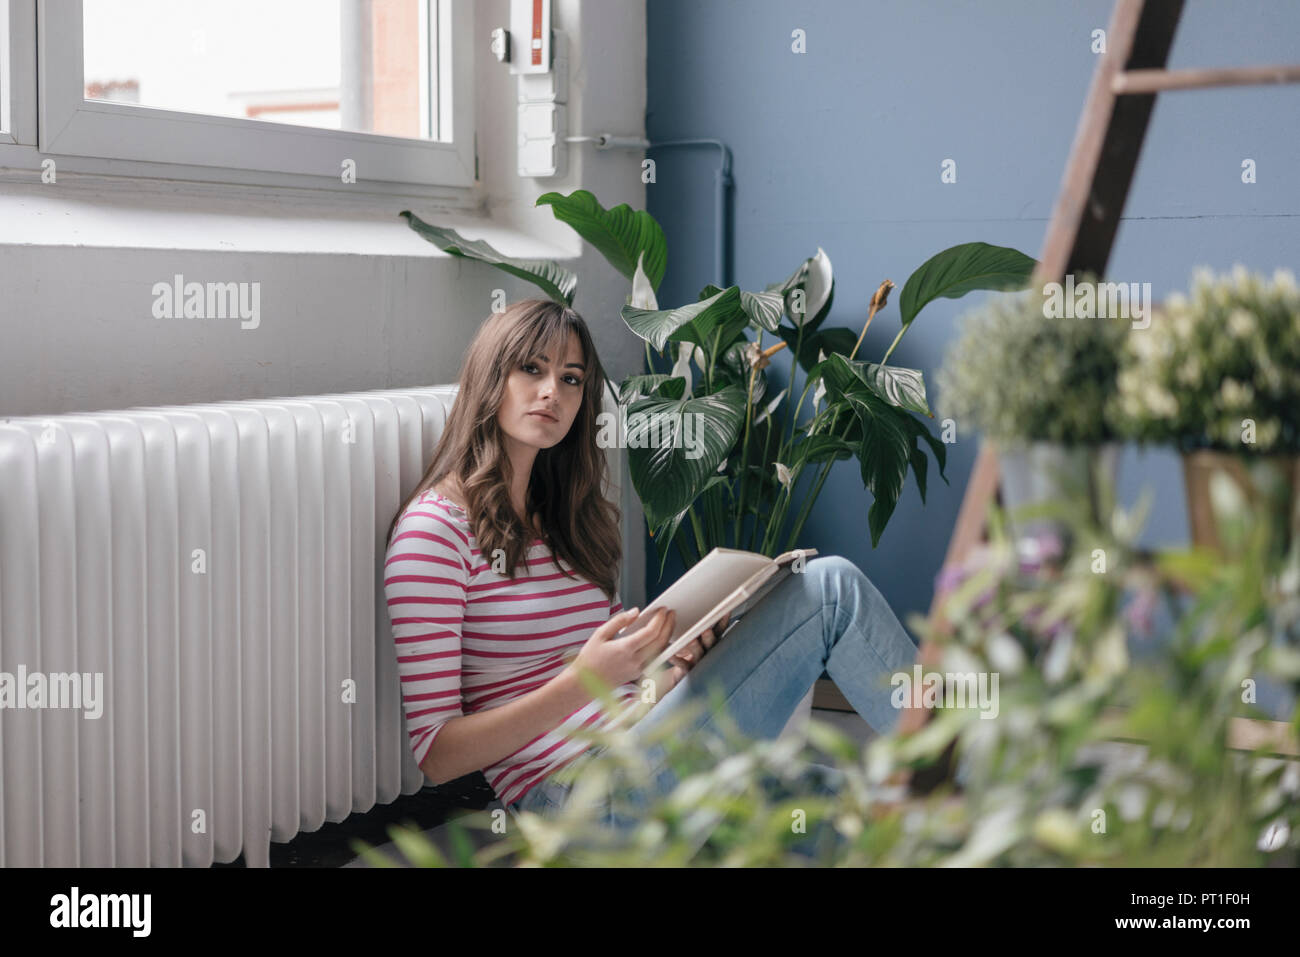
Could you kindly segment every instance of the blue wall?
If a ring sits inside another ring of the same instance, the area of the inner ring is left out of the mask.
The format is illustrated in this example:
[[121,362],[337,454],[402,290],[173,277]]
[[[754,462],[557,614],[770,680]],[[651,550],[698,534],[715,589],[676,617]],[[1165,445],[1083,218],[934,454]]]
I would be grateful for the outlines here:
[[[937,0],[830,0],[797,4],[775,0],[649,0],[647,133],[652,141],[698,136],[721,138],[734,151],[731,280],[752,291],[785,277],[820,245],[832,260],[837,278],[835,304],[826,325],[862,328],[870,295],[885,277],[899,284],[886,310],[877,316],[859,355],[880,357],[898,330],[897,296],[906,277],[929,256],[954,244],[977,240],[1039,253],[1097,57],[1090,51],[1092,30],[1109,26],[1110,0],[941,2]],[[1175,92],[1159,96],[1108,270],[1115,281],[1150,282],[1155,299],[1188,287],[1193,266],[1300,269],[1300,88],[1292,86]],[[932,472],[924,507],[910,476],[891,522],[874,551],[865,524],[870,500],[853,461],[836,464],[802,543],[855,560],[901,615],[926,610],[978,447],[978,435],[961,433],[949,450],[948,487]],[[666,228],[670,260],[658,301],[665,306],[689,302],[714,275],[714,177],[718,150],[657,150],[657,183],[648,186],[648,209]],[[1300,3],[1222,3],[1188,0],[1169,64],[1173,68],[1300,62]],[[1188,534],[1180,464],[1172,452],[1129,448],[1121,459],[1120,496],[1134,503],[1144,485],[1157,493],[1144,539],[1148,545],[1184,543]],[[934,377],[959,316],[988,295],[979,293],[927,305],[890,362],[923,369],[935,401]],[[948,157],[957,161],[957,183],[940,183],[940,164]],[[1257,184],[1241,183],[1241,160],[1250,157],[1257,163]],[[795,28],[806,31],[806,54],[791,52]],[[651,553],[648,595],[661,591]],[[774,364],[776,382],[787,375],[788,359]]]

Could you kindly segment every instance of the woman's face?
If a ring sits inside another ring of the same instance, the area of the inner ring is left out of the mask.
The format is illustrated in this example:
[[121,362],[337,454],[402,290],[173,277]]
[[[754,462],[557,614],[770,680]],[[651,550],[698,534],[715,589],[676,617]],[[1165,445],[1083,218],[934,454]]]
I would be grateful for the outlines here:
[[570,330],[563,356],[553,345],[542,353],[526,360],[508,375],[497,417],[498,424],[507,437],[523,445],[539,449],[549,448],[560,442],[567,434],[582,404],[585,386],[586,368],[578,336]]

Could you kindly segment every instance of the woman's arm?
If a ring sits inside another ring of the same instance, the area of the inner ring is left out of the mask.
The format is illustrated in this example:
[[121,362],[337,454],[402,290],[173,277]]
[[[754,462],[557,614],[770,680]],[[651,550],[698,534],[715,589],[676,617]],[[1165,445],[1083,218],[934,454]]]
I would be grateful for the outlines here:
[[434,784],[440,784],[488,767],[512,755],[536,737],[550,731],[593,699],[580,680],[579,671],[585,669],[611,689],[641,676],[646,665],[668,645],[675,616],[670,612],[658,612],[645,626],[619,639],[613,636],[637,619],[640,609],[630,609],[611,618],[594,631],[576,657],[562,671],[543,686],[505,704],[482,712],[450,718],[442,726],[420,767]]
[[501,706],[477,713],[449,719],[442,727],[420,768],[434,785],[441,784],[493,765],[519,750],[539,735],[560,725],[567,717],[587,704],[591,699],[571,667],[567,667],[546,684]]

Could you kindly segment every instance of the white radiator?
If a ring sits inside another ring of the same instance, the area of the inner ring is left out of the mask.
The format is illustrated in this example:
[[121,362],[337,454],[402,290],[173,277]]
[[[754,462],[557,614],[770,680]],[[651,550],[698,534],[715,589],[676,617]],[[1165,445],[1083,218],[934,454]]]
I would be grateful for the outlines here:
[[[414,792],[425,782],[407,743],[382,583],[386,533],[397,508],[425,471],[456,390],[451,386],[0,420],[0,674],[27,703],[30,683],[15,689],[19,676],[92,675],[83,688],[62,683],[63,699],[48,697],[44,708],[0,708],[0,866],[207,866],[244,856],[250,867],[267,865],[270,845]],[[101,716],[91,717],[95,673],[102,674]]]

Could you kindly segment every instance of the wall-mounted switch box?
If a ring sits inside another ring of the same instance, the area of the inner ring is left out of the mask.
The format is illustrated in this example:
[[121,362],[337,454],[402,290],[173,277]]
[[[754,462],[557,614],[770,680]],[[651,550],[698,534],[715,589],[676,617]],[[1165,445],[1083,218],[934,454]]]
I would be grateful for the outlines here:
[[567,103],[569,70],[568,44],[566,35],[560,31],[553,31],[551,35],[553,54],[552,69],[545,73],[520,74],[517,78],[517,97],[520,102],[548,102]]
[[552,55],[551,44],[551,24],[552,0],[511,0],[510,9],[511,54],[510,69],[512,74],[538,74],[550,71]]
[[568,145],[565,140],[567,133],[568,56],[567,38],[560,32],[551,32],[547,48],[554,53],[551,69],[543,73],[521,73],[517,78],[518,167],[520,176],[537,178],[564,175],[567,170]]
[[555,103],[519,103],[517,110],[518,134],[518,172],[521,177],[540,177],[563,176],[567,171],[567,145],[564,140],[567,133],[567,106]]

